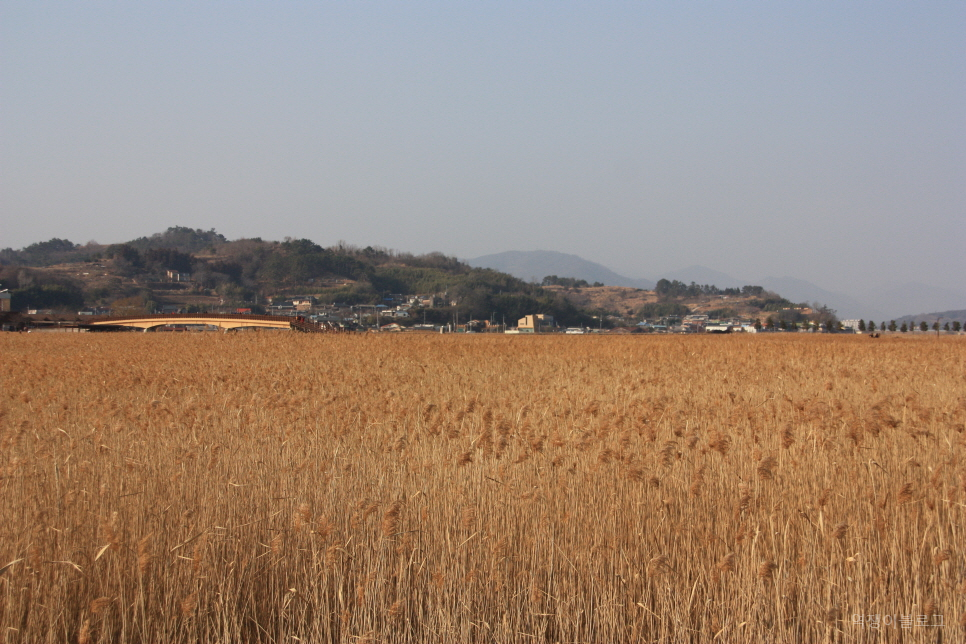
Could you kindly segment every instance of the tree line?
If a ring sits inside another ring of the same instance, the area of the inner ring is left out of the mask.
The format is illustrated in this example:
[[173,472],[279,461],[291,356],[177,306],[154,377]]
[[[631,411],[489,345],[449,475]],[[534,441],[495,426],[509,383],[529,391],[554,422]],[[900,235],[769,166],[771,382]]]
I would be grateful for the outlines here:
[[927,332],[930,330],[937,332],[941,330],[948,332],[959,332],[964,328],[960,320],[947,321],[942,327],[937,319],[931,326],[925,321],[921,321],[917,326],[914,321],[909,323],[903,322],[898,326],[895,320],[891,320],[887,326],[885,322],[881,322],[878,326],[874,321],[869,321],[868,324],[863,320],[859,320],[857,327],[858,332],[868,332],[872,333],[878,331],[902,332],[900,333],[914,332],[917,327],[920,332]]
[[559,277],[556,275],[550,275],[544,277],[541,283],[542,286],[559,286],[567,288],[604,287],[603,282],[596,281],[591,284],[587,280],[567,277]]
[[689,285],[677,280],[670,280],[663,278],[656,283],[655,291],[658,296],[669,297],[697,297],[703,295],[727,295],[736,296],[741,295],[760,296],[766,292],[762,286],[747,285],[740,287],[720,288],[714,285],[700,285],[692,281]]

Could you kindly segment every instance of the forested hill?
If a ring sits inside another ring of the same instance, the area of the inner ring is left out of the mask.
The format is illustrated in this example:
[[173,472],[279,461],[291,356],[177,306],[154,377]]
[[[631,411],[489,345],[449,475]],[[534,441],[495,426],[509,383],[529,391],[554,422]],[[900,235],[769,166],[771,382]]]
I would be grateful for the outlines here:
[[550,314],[562,326],[632,325],[642,319],[656,319],[699,313],[713,318],[772,319],[775,324],[786,323],[792,327],[807,320],[825,321],[835,313],[826,309],[814,311],[804,304],[795,304],[758,286],[724,289],[661,279],[653,290],[603,286],[567,277],[545,276],[539,285],[490,268],[477,268],[440,253],[417,255],[380,248],[339,245],[323,247],[305,238],[270,242],[257,238],[230,241],[216,231],[174,227],[164,232],[116,245],[78,244],[56,238],[17,250],[0,249],[0,290],[11,290],[13,311],[36,309],[75,314],[82,308],[109,308],[114,314],[151,313],[167,307],[192,311],[213,311],[243,308],[265,313],[268,304],[298,298],[311,300],[314,305],[392,305],[403,300],[418,301],[408,322],[444,323],[472,319],[513,323],[527,314]]
[[318,301],[351,304],[377,304],[388,294],[435,295],[434,305],[423,312],[426,321],[449,321],[452,317],[513,320],[538,311],[552,315],[564,325],[590,324],[593,313],[576,307],[559,294],[495,270],[475,268],[440,253],[417,255],[370,247],[360,248],[342,244],[326,248],[306,239],[287,239],[279,243],[258,238],[230,241],[217,232],[176,227],[154,235],[115,245],[79,244],[56,238],[17,250],[8,248],[0,251],[0,289],[10,289],[14,295],[14,308],[28,307],[74,310],[81,307],[114,306],[120,301],[127,307],[150,309],[162,303],[181,303],[209,309],[211,305],[257,307],[271,299],[296,296],[315,297]]

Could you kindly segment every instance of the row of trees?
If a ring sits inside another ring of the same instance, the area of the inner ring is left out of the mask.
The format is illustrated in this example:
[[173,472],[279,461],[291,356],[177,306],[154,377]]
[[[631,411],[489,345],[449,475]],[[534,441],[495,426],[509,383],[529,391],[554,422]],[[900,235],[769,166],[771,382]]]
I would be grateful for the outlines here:
[[126,275],[161,272],[168,270],[173,270],[186,273],[192,272],[196,260],[191,254],[182,252],[172,248],[152,249],[141,250],[130,244],[115,244],[107,247],[103,254],[100,253],[91,258],[91,261],[100,261],[104,259],[114,260],[114,267]]
[[[871,320],[868,324],[863,320],[859,320],[858,329],[861,332],[874,332],[877,330],[894,332],[898,331],[904,333],[916,330],[917,326],[914,321],[910,323],[903,322],[898,326],[895,320],[891,320],[887,326],[884,321],[877,326],[875,322]],[[931,326],[925,321],[921,321],[918,325],[919,331],[924,332],[931,330],[938,332],[941,329],[947,332],[960,332],[963,328],[961,322],[957,320],[951,322],[947,321],[941,328],[938,319]]]
[[69,261],[73,261],[75,255],[82,251],[82,247],[66,239],[54,238],[47,241],[33,244],[18,250],[7,248],[0,250],[0,264],[16,266],[42,266]]
[[660,297],[695,297],[703,295],[741,295],[760,296],[766,292],[762,286],[747,285],[740,288],[734,287],[721,289],[714,285],[700,285],[694,282],[687,284],[677,280],[669,280],[662,278],[656,283],[655,292]]
[[[18,250],[7,248],[0,250],[0,265],[24,267],[37,267],[70,262],[97,261],[104,257],[105,247],[93,241],[84,245],[76,244],[67,239],[53,238],[47,241],[35,243]],[[128,246],[141,252],[153,249],[174,249],[183,253],[195,253],[204,249],[211,250],[220,245],[228,243],[227,239],[213,229],[207,231],[177,226],[168,228],[165,232],[146,237],[139,238],[125,244],[106,247],[109,253],[124,252],[116,250],[116,246]]]
[[541,283],[542,286],[560,286],[568,288],[599,287],[605,286],[602,282],[595,282],[591,284],[587,280],[574,278],[562,277],[555,275],[550,275],[544,277]]

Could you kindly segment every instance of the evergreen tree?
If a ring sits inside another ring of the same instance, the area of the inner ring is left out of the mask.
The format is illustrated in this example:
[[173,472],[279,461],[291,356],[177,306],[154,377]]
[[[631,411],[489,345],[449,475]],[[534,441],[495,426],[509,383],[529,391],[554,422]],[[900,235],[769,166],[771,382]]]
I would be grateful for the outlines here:
[[896,322],[892,319],[889,324],[888,329],[891,332],[895,332],[897,328]]
[[866,330],[866,326],[864,320],[860,319],[858,325],[858,331],[864,333]]
[[875,332],[877,327],[876,328],[876,324],[874,321],[870,321],[868,328],[869,332]]

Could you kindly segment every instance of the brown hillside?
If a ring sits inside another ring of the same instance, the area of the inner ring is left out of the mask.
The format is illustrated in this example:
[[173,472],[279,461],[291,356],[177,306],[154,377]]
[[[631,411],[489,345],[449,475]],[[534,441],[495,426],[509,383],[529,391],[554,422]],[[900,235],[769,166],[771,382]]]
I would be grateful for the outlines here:
[[[547,285],[546,289],[560,294],[576,306],[605,311],[623,316],[636,315],[645,304],[658,302],[658,297],[654,291],[625,287],[610,286],[573,288]],[[698,297],[678,298],[674,300],[688,307],[693,313],[700,314],[730,308],[739,316],[758,318],[762,312],[757,308],[748,305],[755,298],[750,296],[703,295]],[[811,310],[803,310],[804,315],[810,314]]]
[[546,286],[545,289],[560,294],[576,306],[616,313],[622,315],[633,315],[645,304],[658,301],[656,294],[652,291],[633,288],[612,286],[573,288],[557,286]]

